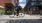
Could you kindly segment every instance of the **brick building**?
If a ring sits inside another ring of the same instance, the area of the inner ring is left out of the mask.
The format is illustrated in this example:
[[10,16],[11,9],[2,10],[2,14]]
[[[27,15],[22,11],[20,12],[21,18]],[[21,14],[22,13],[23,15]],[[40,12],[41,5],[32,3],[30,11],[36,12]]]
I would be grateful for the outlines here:
[[1,6],[5,7],[5,3],[12,3],[12,1],[10,0],[0,0],[0,6]]
[[0,10],[4,10],[6,15],[7,13],[7,11],[12,10],[9,12],[13,11],[14,8],[12,7],[15,6],[16,3],[20,1],[18,0],[0,0],[0,6],[4,7],[5,8],[0,8]]
[[0,6],[1,6],[5,7],[5,3],[12,3],[14,6],[16,1],[17,2],[19,0],[0,0]]

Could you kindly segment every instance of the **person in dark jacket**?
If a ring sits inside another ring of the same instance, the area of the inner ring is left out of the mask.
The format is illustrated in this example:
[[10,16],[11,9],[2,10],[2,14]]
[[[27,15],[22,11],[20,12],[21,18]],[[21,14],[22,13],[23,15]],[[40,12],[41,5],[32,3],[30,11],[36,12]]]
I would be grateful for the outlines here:
[[17,17],[19,15],[19,11],[23,8],[19,5],[16,5],[15,8],[17,12]]
[[19,11],[23,8],[21,6],[17,6],[17,16],[19,15]]

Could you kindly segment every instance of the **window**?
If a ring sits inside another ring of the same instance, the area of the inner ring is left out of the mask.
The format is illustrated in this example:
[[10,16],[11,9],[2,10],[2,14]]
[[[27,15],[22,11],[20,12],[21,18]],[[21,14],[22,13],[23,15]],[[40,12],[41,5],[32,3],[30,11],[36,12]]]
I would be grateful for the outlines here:
[[35,1],[37,0],[33,0],[31,1]]
[[42,2],[39,3],[42,4]]
[[31,5],[36,5],[36,2],[31,2]]

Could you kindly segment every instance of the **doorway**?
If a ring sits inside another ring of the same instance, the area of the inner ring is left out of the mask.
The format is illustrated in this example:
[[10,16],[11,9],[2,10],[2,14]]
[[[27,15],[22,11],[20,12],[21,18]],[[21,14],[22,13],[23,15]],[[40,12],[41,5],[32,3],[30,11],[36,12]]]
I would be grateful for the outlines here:
[[42,6],[41,5],[37,5],[33,7],[33,11],[32,14],[40,14],[42,9]]
[[5,14],[7,15],[11,15],[14,8],[13,7],[12,3],[5,3]]
[[42,5],[38,5],[40,6],[35,6],[38,7],[38,8],[39,12],[38,10],[39,14],[42,14]]

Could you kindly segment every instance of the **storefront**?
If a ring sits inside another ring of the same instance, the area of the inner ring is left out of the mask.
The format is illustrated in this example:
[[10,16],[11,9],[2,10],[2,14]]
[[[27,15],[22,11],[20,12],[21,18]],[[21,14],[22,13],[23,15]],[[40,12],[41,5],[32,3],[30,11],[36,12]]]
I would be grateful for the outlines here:
[[[42,0],[28,0],[26,5],[25,10],[27,9],[29,14],[41,14],[42,11]],[[27,8],[28,8],[28,9]]]
[[31,2],[32,14],[41,14],[42,12],[41,13],[42,9],[42,2],[38,2],[34,1],[36,2]]

